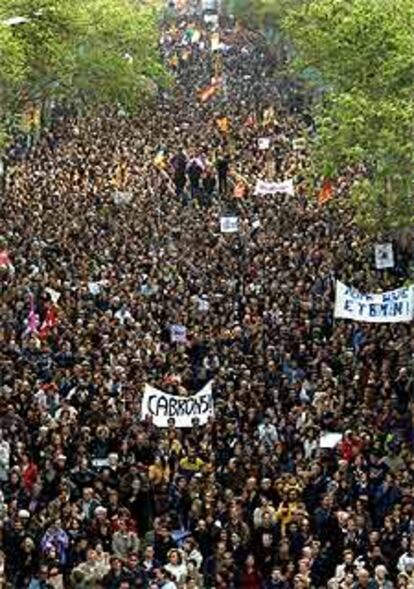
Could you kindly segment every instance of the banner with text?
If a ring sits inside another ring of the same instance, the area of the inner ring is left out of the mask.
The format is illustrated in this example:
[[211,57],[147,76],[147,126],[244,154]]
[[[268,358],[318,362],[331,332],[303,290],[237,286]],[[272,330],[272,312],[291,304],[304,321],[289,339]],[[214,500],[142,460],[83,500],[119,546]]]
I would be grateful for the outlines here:
[[254,192],[255,195],[265,195],[269,194],[273,195],[278,193],[285,194],[292,196],[294,195],[294,189],[293,180],[289,180],[281,182],[269,182],[261,180],[258,180]]
[[141,421],[150,417],[154,425],[161,428],[168,427],[172,421],[176,427],[181,428],[191,427],[196,423],[203,426],[207,423],[209,418],[214,417],[214,403],[212,393],[212,382],[208,382],[199,393],[189,397],[168,394],[146,384],[142,401],[141,416]]
[[392,291],[388,291],[378,294],[364,294],[353,288],[346,285],[340,281],[336,281],[336,291],[334,317],[374,323],[391,323],[412,321],[413,315],[412,292],[411,287],[404,287]]

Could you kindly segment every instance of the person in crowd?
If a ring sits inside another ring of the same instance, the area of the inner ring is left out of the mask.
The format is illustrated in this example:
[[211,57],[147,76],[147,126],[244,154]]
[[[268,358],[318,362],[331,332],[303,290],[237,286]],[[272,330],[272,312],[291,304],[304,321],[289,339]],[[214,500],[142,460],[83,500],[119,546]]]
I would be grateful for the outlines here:
[[[211,24],[177,4],[173,19],[161,24],[160,51],[173,83],[133,118],[106,109],[99,115],[81,117],[56,107],[49,127],[29,150],[17,143],[8,150],[0,219],[1,364],[0,435],[0,586],[5,588],[144,589],[380,589],[414,588],[413,323],[373,324],[332,319],[336,278],[365,292],[395,289],[412,279],[413,242],[409,238],[394,243],[396,267],[379,272],[372,262],[373,241],[355,225],[348,197],[353,179],[364,176],[363,166],[347,169],[336,179],[333,200],[320,206],[305,178],[310,155],[303,139],[316,131],[309,121],[307,90],[281,72],[262,36],[220,16],[222,77],[210,90],[216,64],[210,52]],[[172,419],[162,429],[142,415],[144,384],[184,398],[200,390],[212,380],[214,416],[185,428]],[[294,195],[254,195],[257,181],[294,181]],[[238,218],[238,233],[220,233],[220,217],[231,215]],[[338,433],[341,440],[333,447],[320,442],[327,433]],[[186,335],[178,341],[171,337],[171,326],[184,326]],[[218,113],[230,121],[226,134],[217,128]],[[200,41],[188,43],[188,29],[200,32]],[[258,149],[260,138],[270,138],[268,149]],[[208,87],[210,98],[202,101],[199,93]]]

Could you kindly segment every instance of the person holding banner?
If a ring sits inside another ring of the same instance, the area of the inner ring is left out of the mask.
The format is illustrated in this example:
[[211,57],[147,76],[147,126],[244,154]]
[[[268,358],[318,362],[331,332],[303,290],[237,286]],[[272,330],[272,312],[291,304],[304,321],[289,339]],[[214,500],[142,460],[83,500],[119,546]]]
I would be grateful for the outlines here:
[[[208,589],[323,587],[384,582],[383,565],[393,586],[411,579],[413,570],[413,474],[414,324],[412,320],[410,234],[403,246],[385,235],[377,243],[355,226],[348,204],[348,187],[363,170],[348,170],[335,180],[335,199],[321,207],[302,177],[308,154],[292,142],[305,136],[309,125],[297,81],[282,76],[261,35],[222,19],[220,42],[227,47],[220,59],[220,84],[211,88],[212,68],[209,30],[199,17],[185,14],[185,2],[174,19],[161,25],[160,51],[175,80],[132,118],[107,109],[104,116],[73,117],[57,106],[50,129],[41,136],[34,152],[16,142],[4,155],[7,170],[1,199],[0,231],[1,323],[0,467],[1,583],[9,587],[68,586],[119,589],[174,587]],[[231,151],[217,123],[217,116],[231,122]],[[256,122],[271,104],[265,132]],[[230,160],[237,191],[228,190]],[[199,100],[198,88],[210,89],[206,101]],[[113,182],[117,175],[122,187],[123,199]],[[196,199],[186,199],[187,183]]]

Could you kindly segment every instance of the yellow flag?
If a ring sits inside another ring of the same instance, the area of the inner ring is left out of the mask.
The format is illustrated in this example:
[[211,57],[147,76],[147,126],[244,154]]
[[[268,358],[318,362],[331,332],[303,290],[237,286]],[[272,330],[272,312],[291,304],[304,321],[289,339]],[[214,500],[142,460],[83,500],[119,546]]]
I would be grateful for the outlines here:
[[222,133],[227,134],[229,131],[229,121],[227,117],[221,117],[216,119],[216,123],[218,128]]

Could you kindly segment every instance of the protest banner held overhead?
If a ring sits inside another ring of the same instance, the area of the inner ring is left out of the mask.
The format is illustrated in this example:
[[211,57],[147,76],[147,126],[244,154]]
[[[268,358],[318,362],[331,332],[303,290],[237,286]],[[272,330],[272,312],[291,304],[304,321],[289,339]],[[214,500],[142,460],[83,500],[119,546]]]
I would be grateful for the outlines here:
[[394,254],[393,250],[392,243],[381,243],[375,244],[375,267],[380,270],[394,267]]
[[265,195],[273,195],[278,193],[283,194],[294,195],[294,189],[293,180],[290,179],[286,181],[280,182],[269,182],[261,180],[257,181],[254,193],[256,196]]
[[334,317],[374,323],[391,323],[412,321],[413,315],[412,287],[405,287],[377,294],[366,294],[346,285],[340,281],[336,281],[336,291]]
[[234,233],[238,232],[238,217],[232,216],[224,216],[220,218],[220,229],[221,233]]
[[157,427],[164,428],[170,425],[172,419],[176,427],[181,428],[192,427],[196,422],[200,425],[205,425],[210,418],[214,417],[214,403],[212,393],[212,382],[208,382],[197,394],[187,397],[176,395],[171,395],[146,384],[142,401],[141,412],[141,419],[144,420],[150,418]]

